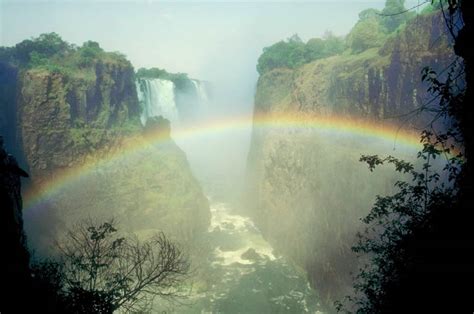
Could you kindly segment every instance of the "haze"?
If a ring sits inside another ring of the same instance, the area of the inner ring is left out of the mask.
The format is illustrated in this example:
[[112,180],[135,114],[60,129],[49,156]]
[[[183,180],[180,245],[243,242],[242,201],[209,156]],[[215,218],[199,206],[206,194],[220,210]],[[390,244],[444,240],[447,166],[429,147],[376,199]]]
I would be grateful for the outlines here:
[[[352,294],[351,275],[356,266],[351,245],[377,195],[392,194],[395,181],[406,178],[385,167],[372,173],[359,160],[362,154],[392,155],[413,162],[420,142],[408,123],[392,126],[390,118],[416,108],[426,89],[420,81],[420,60],[430,59],[436,67],[448,62],[448,47],[423,47],[438,31],[430,13],[409,16],[425,21],[415,26],[429,31],[421,32],[407,22],[388,27],[391,15],[359,18],[359,12],[369,8],[383,9],[386,1],[206,1],[26,1],[0,0],[0,46],[10,46],[45,33],[57,33],[64,41],[79,46],[88,41],[98,42],[103,50],[121,54],[108,54],[92,43],[77,49],[66,44],[67,52],[41,59],[31,51],[14,80],[4,99],[14,108],[1,117],[24,156],[33,184],[46,188],[31,192],[25,208],[25,226],[30,246],[47,255],[48,246],[69,225],[88,215],[118,216],[124,230],[144,238],[158,230],[183,243],[198,270],[192,310],[178,307],[177,313],[234,312],[274,313],[278,308],[291,313],[312,312],[323,307],[331,308],[333,299]],[[260,81],[256,65],[265,48],[296,34],[301,38],[278,45],[272,59],[265,59],[274,48],[267,50],[259,63]],[[405,7],[422,10],[422,0],[405,1]],[[356,25],[364,27],[361,37],[346,36]],[[328,54],[331,41],[341,43]],[[324,41],[307,41],[315,37],[330,38]],[[297,47],[289,53],[285,45]],[[355,42],[367,45],[359,50]],[[421,52],[413,57],[411,48]],[[340,38],[325,36],[330,32]],[[156,308],[164,307],[159,299]]]
[[88,40],[98,41],[106,51],[119,51],[125,54],[135,67],[160,67],[172,72],[184,72],[193,77],[221,84],[217,90],[231,93],[233,100],[248,108],[253,102],[253,90],[257,78],[256,63],[263,48],[297,33],[304,40],[314,37],[321,37],[327,29],[338,35],[345,35],[355,23],[361,10],[369,7],[382,8],[385,1],[340,1],[276,2],[263,1],[247,2],[214,1],[210,2],[186,1],[171,2],[151,1],[52,1],[2,1],[0,12],[0,46],[11,46],[27,38],[35,37],[42,33],[56,32],[67,41],[79,45]]

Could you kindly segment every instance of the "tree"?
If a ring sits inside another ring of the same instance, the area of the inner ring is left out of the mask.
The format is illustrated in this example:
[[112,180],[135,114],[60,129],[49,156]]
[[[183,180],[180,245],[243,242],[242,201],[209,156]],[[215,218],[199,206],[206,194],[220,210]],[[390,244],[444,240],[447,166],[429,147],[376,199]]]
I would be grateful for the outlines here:
[[163,69],[155,68],[141,68],[137,70],[136,75],[137,78],[145,78],[152,79],[157,78],[171,81],[175,84],[175,88],[178,90],[185,91],[194,90],[194,85],[191,79],[189,78],[187,73],[170,73]]
[[324,56],[327,57],[342,53],[346,47],[345,40],[341,37],[339,37],[335,35],[330,31],[326,31],[323,35],[323,39],[325,43],[325,45]]
[[[434,290],[442,290],[440,286],[433,283],[442,278],[434,276],[433,272],[440,271],[438,263],[447,261],[442,257],[436,257],[436,250],[442,248],[443,234],[439,234],[439,217],[445,209],[455,207],[457,190],[453,182],[463,161],[459,155],[452,156],[444,169],[450,180],[443,180],[443,173],[433,167],[432,161],[452,152],[448,149],[439,149],[433,140],[433,133],[425,131],[422,137],[425,146],[418,156],[423,162],[421,168],[417,169],[414,164],[389,156],[381,159],[378,155],[362,156],[360,160],[367,163],[371,171],[377,166],[386,163],[392,164],[398,172],[412,175],[412,181],[398,181],[395,185],[398,189],[397,193],[387,196],[379,196],[370,212],[363,220],[367,226],[363,232],[358,234],[358,243],[353,247],[353,251],[364,257],[368,257],[368,262],[361,268],[357,276],[355,288],[361,295],[354,301],[358,313],[382,313],[402,311],[410,303],[410,309],[430,308],[429,299],[437,295]],[[432,290],[428,289],[429,285],[436,288]],[[447,268],[441,270],[448,271],[449,263]]]
[[326,32],[322,39],[316,38],[311,39],[305,44],[296,33],[285,41],[281,41],[263,49],[263,54],[259,57],[257,65],[257,71],[261,74],[277,68],[287,68],[294,69],[312,61],[334,55],[340,53],[344,50],[345,46],[344,40],[342,38],[335,36],[330,32]]
[[386,29],[390,33],[394,31],[401,25],[411,18],[413,17],[414,13],[406,9],[404,5],[405,1],[403,0],[386,0],[385,6],[382,12],[382,22]]
[[322,38],[313,38],[309,40],[306,44],[305,49],[305,57],[307,62],[309,62],[320,59],[332,56],[343,52],[345,48],[345,43],[343,39],[334,35],[332,32],[327,31]]
[[306,59],[310,60],[314,60],[319,59],[325,57],[326,43],[323,39],[319,38],[313,38],[309,40],[308,41],[305,47],[305,55]]
[[[367,162],[371,170],[376,166],[387,162],[395,165],[396,171],[413,174],[412,181],[399,181],[396,185],[399,191],[393,195],[379,197],[371,211],[363,220],[368,226],[359,236],[359,242],[353,249],[367,261],[360,270],[355,287],[359,294],[349,299],[359,313],[438,312],[464,313],[473,311],[471,284],[474,276],[472,253],[474,249],[472,238],[472,225],[474,204],[472,154],[472,129],[474,113],[472,107],[472,47],[469,43],[474,27],[473,9],[465,1],[451,0],[440,6],[446,20],[446,24],[455,41],[455,52],[465,60],[456,59],[443,72],[445,77],[426,67],[422,73],[422,80],[428,82],[433,98],[420,109],[434,113],[432,125],[439,120],[446,122],[442,128],[429,128],[422,132],[421,141],[425,146],[418,156],[422,161],[421,169],[416,170],[414,165],[392,157],[364,156],[360,160]],[[442,156],[446,157],[445,180],[432,166],[431,160]]]
[[361,20],[355,25],[351,31],[348,36],[348,43],[353,53],[359,53],[364,51],[370,48],[380,46],[383,40],[383,33],[381,29],[380,25],[376,18],[366,18],[368,19]]
[[374,18],[380,20],[381,16],[381,12],[379,10],[371,8],[363,10],[359,14],[359,20],[361,21]]
[[142,242],[135,238],[127,238],[119,236],[113,219],[101,224],[89,219],[78,224],[72,229],[67,232],[65,238],[58,243],[60,255],[59,261],[64,289],[73,313],[110,313],[120,308],[130,311],[142,311],[148,308],[155,297],[173,298],[186,296],[180,291],[180,285],[187,276],[190,265],[184,253],[162,233],[157,234],[147,241]]
[[59,55],[65,53],[71,49],[70,45],[61,38],[58,34],[53,32],[54,33],[48,33],[42,34],[38,37],[31,40],[25,40],[19,43],[15,47],[15,57],[18,61],[20,65],[26,65],[30,62],[31,54],[34,51],[40,58],[49,58],[55,55]]
[[284,41],[281,41],[263,49],[263,54],[259,57],[257,65],[257,71],[261,74],[276,68],[295,68],[306,63],[305,54],[305,45],[296,34]]
[[104,52],[97,42],[91,41],[86,41],[82,46],[78,51],[79,51],[80,57],[79,65],[83,67],[87,67],[93,64],[94,60],[97,58]]

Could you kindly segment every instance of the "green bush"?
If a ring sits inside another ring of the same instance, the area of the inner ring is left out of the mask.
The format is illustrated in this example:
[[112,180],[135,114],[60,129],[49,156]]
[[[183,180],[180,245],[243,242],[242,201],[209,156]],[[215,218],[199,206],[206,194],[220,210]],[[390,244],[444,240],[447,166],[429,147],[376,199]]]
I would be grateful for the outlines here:
[[303,64],[306,63],[305,52],[305,45],[297,35],[294,35],[285,41],[281,41],[269,47],[263,48],[263,53],[258,60],[257,71],[261,74],[276,68],[281,68],[285,67],[290,68],[294,68]]
[[98,60],[119,63],[127,63],[125,56],[118,53],[105,52],[96,41],[86,41],[81,47],[77,47],[61,39],[59,35],[55,33],[49,33],[47,34],[41,34],[39,37],[25,40],[12,47],[0,47],[0,61],[11,64],[23,69],[38,69],[55,73],[60,73],[67,76],[77,76],[86,79],[93,79],[95,76],[95,71],[92,67]]
[[359,20],[353,28],[347,37],[348,44],[351,49],[353,53],[359,53],[364,51],[370,48],[380,46],[383,42],[385,38],[383,30],[381,26],[376,18],[368,18],[363,20]]
[[72,48],[68,43],[62,40],[60,36],[56,33],[49,33],[45,34],[41,34],[39,37],[29,40],[25,40],[15,45],[14,50],[14,58],[17,64],[21,66],[30,66],[31,57],[32,53],[36,54],[35,61],[36,63],[39,58],[48,58],[59,55],[63,55],[70,51]]
[[417,14],[407,9],[404,4],[406,2],[403,0],[386,0],[385,6],[381,14],[381,20],[388,33],[392,33],[403,24],[413,17]]
[[87,67],[92,65],[96,59],[100,57],[103,53],[104,52],[97,42],[92,41],[88,41],[83,44],[83,46],[78,50],[79,54],[79,60],[78,65],[82,67]]
[[47,59],[45,56],[35,51],[32,51],[30,54],[30,58],[29,65],[32,67],[38,67],[47,65],[48,60]]
[[345,48],[345,43],[344,39],[333,35],[331,32],[327,32],[324,36],[323,39],[319,38],[314,38],[309,40],[306,44],[305,48],[307,61],[310,62],[319,59],[342,53]]
[[155,68],[150,68],[148,69],[144,68],[140,68],[136,73],[136,78],[157,78],[165,80],[171,80],[175,85],[176,89],[181,90],[188,90],[194,86],[191,81],[191,80],[186,73],[170,73],[163,69]]
[[281,41],[269,47],[263,48],[263,54],[258,58],[257,71],[261,74],[277,68],[296,68],[304,64],[323,58],[340,53],[344,50],[344,40],[329,33],[327,33],[323,39],[317,38],[311,39],[305,44],[296,34],[289,38],[285,41]]

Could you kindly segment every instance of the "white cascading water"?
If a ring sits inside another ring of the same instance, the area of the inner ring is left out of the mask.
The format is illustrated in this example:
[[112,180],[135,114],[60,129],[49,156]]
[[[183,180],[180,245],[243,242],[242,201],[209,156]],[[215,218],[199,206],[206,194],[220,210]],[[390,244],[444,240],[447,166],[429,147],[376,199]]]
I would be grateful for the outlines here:
[[207,92],[206,88],[205,83],[197,80],[192,80],[192,82],[195,87],[198,99],[200,104],[202,105],[206,105],[208,102],[209,101]]
[[148,118],[159,116],[162,116],[170,121],[172,125],[178,121],[178,112],[175,97],[175,87],[173,81],[158,79],[139,79],[136,84],[139,101],[142,107],[141,121],[144,126]]

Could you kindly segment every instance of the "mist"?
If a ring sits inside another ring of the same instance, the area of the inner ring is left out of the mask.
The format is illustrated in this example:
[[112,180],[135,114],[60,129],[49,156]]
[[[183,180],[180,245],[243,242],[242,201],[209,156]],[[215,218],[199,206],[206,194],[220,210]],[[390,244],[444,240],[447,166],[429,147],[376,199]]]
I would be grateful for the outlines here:
[[[35,37],[42,33],[55,32],[71,43],[79,45],[88,40],[97,41],[106,51],[117,51],[125,55],[136,69],[158,67],[168,71],[188,73],[190,77],[210,82],[213,92],[207,119],[214,120],[245,116],[249,118],[249,127],[238,134],[226,134],[228,139],[218,136],[198,143],[180,142],[181,146],[187,153],[192,166],[199,178],[209,177],[211,171],[213,176],[233,177],[230,182],[242,181],[250,141],[251,121],[257,78],[256,63],[264,47],[297,34],[305,41],[311,38],[322,37],[329,31],[338,36],[346,35],[358,19],[358,13],[367,8],[383,9],[384,1],[283,1],[279,2],[259,1],[236,2],[232,1],[73,1],[5,1],[1,2],[0,45],[5,46],[13,45],[26,38]],[[415,0],[406,2],[408,7],[418,4]]]
[[55,32],[71,43],[79,45],[88,40],[97,41],[106,51],[118,51],[126,55],[136,69],[156,67],[163,68],[170,72],[183,72],[194,78],[210,82],[212,89],[211,109],[207,118],[213,121],[245,116],[249,118],[249,128],[233,134],[226,133],[225,137],[218,135],[200,142],[178,142],[185,151],[198,178],[209,181],[209,176],[227,181],[227,185],[233,186],[235,182],[242,182],[250,143],[251,121],[257,79],[256,62],[263,48],[297,34],[304,40],[323,36],[325,32],[330,31],[339,36],[347,34],[356,21],[361,10],[369,7],[382,8],[385,1],[343,1],[344,9],[340,10],[342,2],[326,1],[288,2],[274,2],[258,1],[254,2],[148,1],[20,1],[2,1],[0,12],[1,16],[0,45],[5,46],[13,45],[26,38],[35,37],[42,33]]
[[[14,135],[21,165],[32,174],[25,189],[25,228],[30,247],[40,257],[58,254],[51,244],[85,216],[101,222],[113,215],[123,232],[144,240],[161,231],[182,247],[193,266],[192,280],[183,284],[189,303],[174,303],[157,297],[151,308],[179,313],[223,312],[287,313],[333,313],[334,302],[354,293],[353,274],[361,264],[351,249],[364,226],[362,222],[379,195],[395,194],[397,181],[411,178],[384,165],[373,171],[359,161],[362,155],[395,156],[413,164],[417,169],[423,166],[417,157],[420,130],[429,117],[421,115],[418,120],[393,119],[417,108],[427,96],[426,86],[418,77],[425,62],[437,70],[445,67],[453,53],[442,36],[433,45],[431,36],[444,27],[434,15],[422,15],[419,1],[405,1],[406,8],[416,7],[411,18],[388,31],[378,13],[364,20],[358,13],[368,8],[383,9],[386,1],[174,1],[0,1],[0,46],[12,47],[28,38],[35,43],[41,34],[56,32],[66,49],[46,57],[28,51],[28,62],[9,59],[5,68],[12,71],[14,96],[0,94],[10,110],[0,116],[0,128]],[[281,41],[297,53],[275,53],[266,69],[257,71],[257,64],[267,48]],[[342,43],[340,50],[308,58],[311,43],[325,42],[328,38]],[[379,37],[366,39],[370,32],[348,36],[357,26],[368,20]],[[139,76],[139,69],[163,68],[168,76]],[[300,52],[307,60],[277,64],[276,59],[292,58]],[[445,159],[431,163],[435,172],[443,168]],[[448,173],[443,172],[438,181],[449,186]],[[357,42],[366,44],[359,52]],[[429,51],[415,58],[417,51]]]

